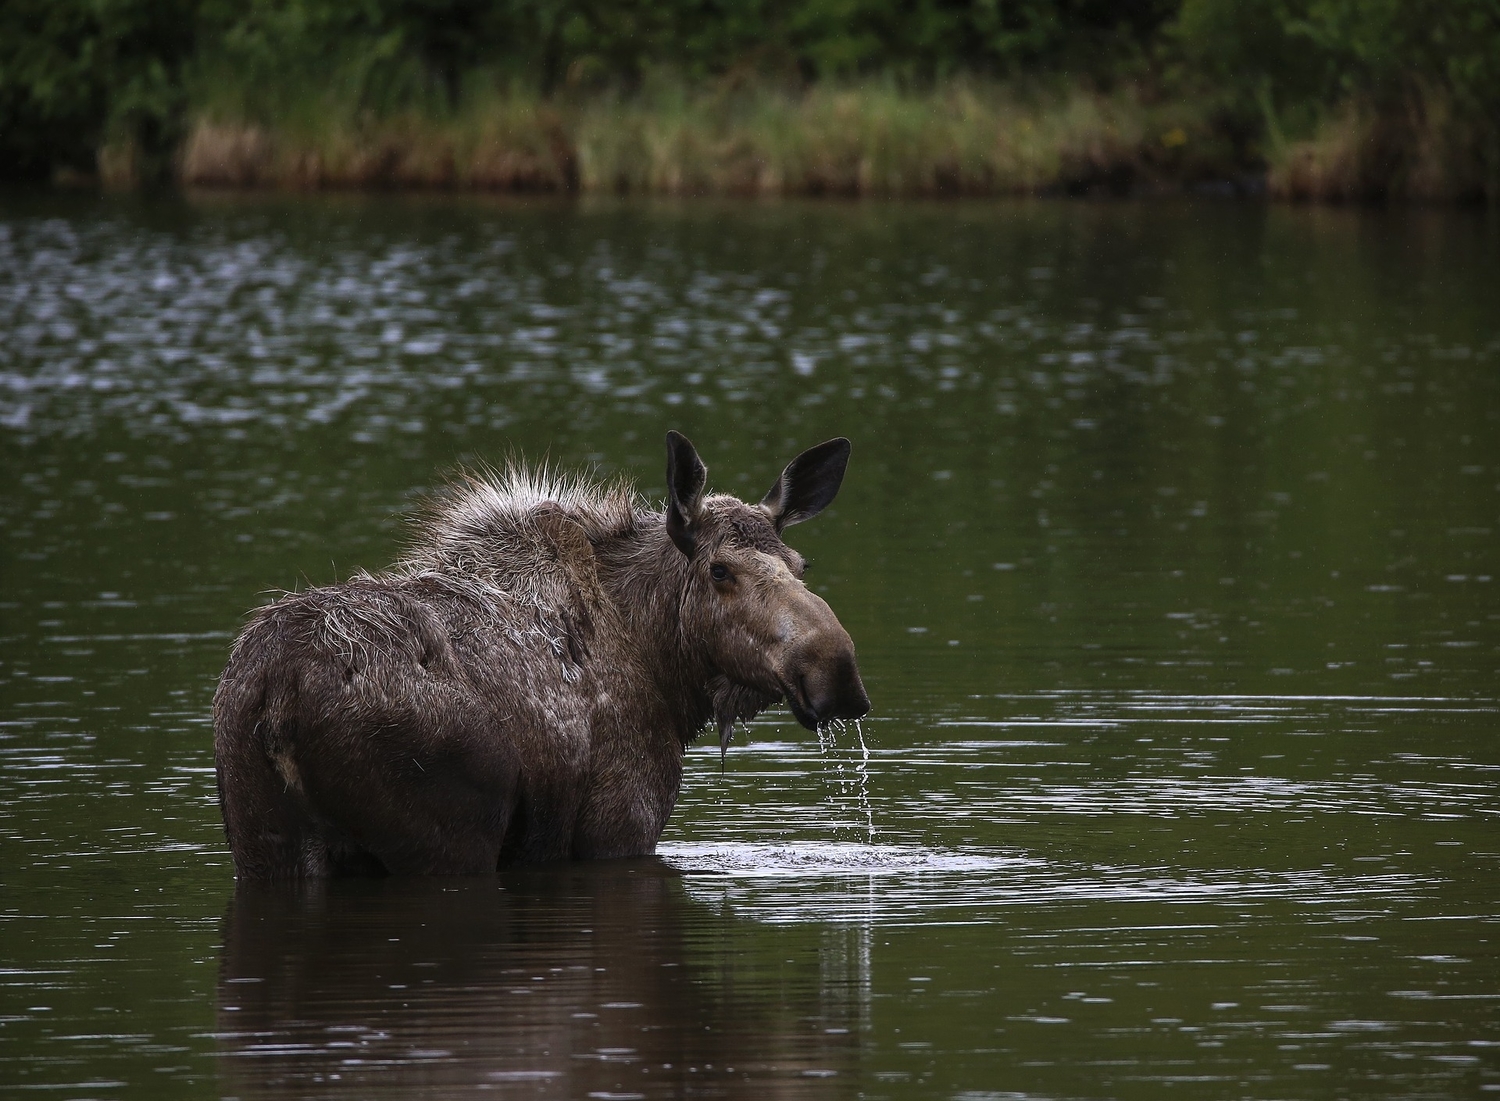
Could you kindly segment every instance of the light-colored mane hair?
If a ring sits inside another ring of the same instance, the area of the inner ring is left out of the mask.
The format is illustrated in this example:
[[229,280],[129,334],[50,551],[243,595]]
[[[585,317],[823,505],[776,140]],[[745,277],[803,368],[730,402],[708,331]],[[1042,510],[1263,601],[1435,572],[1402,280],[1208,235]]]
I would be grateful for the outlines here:
[[502,470],[465,471],[426,502],[415,517],[411,543],[390,569],[391,575],[410,577],[431,573],[469,576],[503,588],[526,587],[527,575],[536,555],[551,545],[542,523],[566,517],[594,544],[632,534],[646,507],[625,479],[605,483],[582,475],[561,473],[545,467],[529,468],[519,461],[508,462]]
[[[421,590],[443,592],[469,602],[518,644],[530,636],[562,661],[565,680],[577,679],[578,667],[566,660],[566,617],[584,600],[597,612],[597,564],[590,544],[632,542],[641,521],[661,518],[644,506],[624,479],[607,482],[511,462],[501,470],[464,471],[426,501],[415,514],[409,546],[390,567],[373,573],[359,569],[342,584],[289,593],[252,615],[252,622],[273,616],[278,605],[293,604],[305,611],[303,634],[308,643],[341,655],[354,667],[373,666],[381,653],[395,653],[427,619],[408,595]],[[432,637],[422,640],[424,649],[441,652],[445,647],[435,627]],[[235,643],[236,652],[248,636],[242,633]]]
[[581,582],[586,588],[598,568],[588,544],[615,543],[634,533],[641,518],[650,514],[626,480],[607,481],[509,462],[502,470],[464,471],[431,498],[417,513],[411,544],[385,574],[396,579],[428,579],[487,603],[501,596],[542,609],[552,609],[571,600]]

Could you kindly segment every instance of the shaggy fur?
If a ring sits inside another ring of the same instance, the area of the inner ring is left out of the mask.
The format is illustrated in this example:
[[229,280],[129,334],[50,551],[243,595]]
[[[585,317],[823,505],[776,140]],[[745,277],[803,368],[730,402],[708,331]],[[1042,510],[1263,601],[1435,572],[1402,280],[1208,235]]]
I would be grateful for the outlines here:
[[726,743],[731,725],[786,697],[803,724],[862,715],[869,708],[848,637],[826,604],[801,584],[802,559],[781,541],[780,528],[816,513],[836,492],[849,445],[834,440],[797,458],[759,506],[701,492],[705,470],[685,438],[669,436],[671,494],[665,514],[644,508],[624,485],[604,486],[521,469],[465,478],[436,499],[421,519],[413,546],[389,571],[282,597],[254,614],[236,641],[213,704],[219,795],[238,876],[274,880],[351,873],[477,873],[510,863],[650,854],[676,801],[685,747],[711,717]]

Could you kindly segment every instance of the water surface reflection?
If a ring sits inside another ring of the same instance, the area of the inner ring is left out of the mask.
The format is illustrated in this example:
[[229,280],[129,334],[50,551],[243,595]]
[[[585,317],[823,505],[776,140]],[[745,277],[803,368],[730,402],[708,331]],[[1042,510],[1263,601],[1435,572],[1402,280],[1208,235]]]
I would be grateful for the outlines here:
[[[1451,1097],[1500,1088],[1499,846],[1500,464],[1500,221],[1488,212],[1337,210],[1185,203],[681,204],[330,196],[168,202],[0,196],[0,785],[0,1092],[183,1099],[223,1094],[855,1094],[870,1098]],[[703,445],[715,489],[757,493],[795,450],[838,434],[854,438],[855,458],[837,503],[792,539],[856,642],[877,711],[824,744],[774,713],[737,738],[722,774],[716,747],[694,748],[659,861],[437,885],[335,884],[318,893],[235,898],[214,793],[208,705],[235,626],[267,590],[327,582],[389,561],[413,500],[456,464],[503,460],[511,449],[631,477],[659,497],[663,431],[675,426]]]
[[758,959],[746,951],[752,931],[714,916],[684,891],[680,875],[661,861],[643,860],[505,874],[497,880],[338,882],[303,889],[239,888],[226,914],[217,1029],[225,1092],[244,1097],[398,1097],[430,1092],[447,1096],[503,1088],[546,1097],[840,1096],[854,1089],[850,1069],[858,1062],[858,999],[832,997],[816,938],[793,937],[775,959]]

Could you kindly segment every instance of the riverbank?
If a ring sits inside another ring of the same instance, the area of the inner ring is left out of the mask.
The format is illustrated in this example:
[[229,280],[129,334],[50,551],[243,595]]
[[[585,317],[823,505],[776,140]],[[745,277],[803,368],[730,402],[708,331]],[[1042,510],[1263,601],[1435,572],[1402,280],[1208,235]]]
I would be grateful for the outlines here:
[[[1074,86],[1039,90],[955,79],[920,91],[885,83],[818,85],[796,92],[762,87],[693,91],[674,87],[632,97],[548,98],[521,90],[466,95],[455,109],[376,113],[331,102],[306,102],[268,121],[219,105],[195,109],[171,163],[178,185],[201,188],[336,189],[386,188],[684,195],[826,195],[888,197],[1215,192],[1300,200],[1481,201],[1499,196],[1493,135],[1464,122],[1434,93],[1395,114],[1352,99],[1328,113],[1301,139],[1287,138],[1269,113],[1262,133],[1247,133],[1200,101],[1155,98],[1132,86],[1105,93]],[[133,187],[141,180],[143,156],[127,142],[103,147],[98,158],[100,182],[109,187]]]
[[1225,191],[1300,200],[1466,202],[1500,200],[1500,11],[1492,0],[1291,0],[1274,6],[1231,0],[1159,0],[1119,5],[1030,0],[1023,4],[911,5],[882,0],[798,0],[746,7],[677,0],[491,5],[458,0],[267,0],[248,5],[206,0],[20,0],[0,7],[0,180],[143,186],[541,190],[570,193],[901,196]]
[[917,196],[1152,190],[1238,172],[1236,153],[1185,104],[1150,104],[1129,90],[1105,96],[1076,89],[1032,95],[972,82],[955,82],[916,93],[885,84],[814,88],[798,93],[761,88],[694,94],[677,88],[629,98],[610,96],[558,102],[518,93],[483,97],[444,117],[408,112],[381,117],[300,112],[317,125],[261,125],[205,112],[194,121],[178,160],[178,177],[184,185],[301,188],[413,187],[655,194]]

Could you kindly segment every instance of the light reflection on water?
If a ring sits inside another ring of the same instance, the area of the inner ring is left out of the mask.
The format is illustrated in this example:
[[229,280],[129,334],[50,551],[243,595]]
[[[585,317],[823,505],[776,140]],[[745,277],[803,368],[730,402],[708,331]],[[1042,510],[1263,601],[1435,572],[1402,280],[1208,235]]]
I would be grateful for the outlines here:
[[[1407,901],[1424,882],[1404,875],[1373,875],[1343,879],[1311,871],[1254,873],[1253,869],[1178,879],[1159,868],[1061,867],[1025,855],[935,850],[917,847],[825,842],[783,846],[741,842],[721,848],[670,842],[659,850],[664,861],[691,877],[777,881],[777,890],[784,880],[865,879],[882,889],[878,909],[860,914],[859,919],[878,923],[921,915],[958,905],[974,911],[977,920],[1001,920],[994,907],[1077,900],[1200,902],[1279,898],[1327,904],[1369,894]],[[798,920],[807,918],[788,891],[787,914],[773,914],[771,902],[760,916],[773,920]],[[903,883],[887,892],[888,877],[900,877]],[[715,889],[711,882],[692,885],[707,894]]]
[[[815,1083],[848,1074],[858,1047],[844,1014],[822,1005],[816,965],[772,970],[722,956],[713,941],[749,942],[743,928],[709,928],[670,870],[656,861],[630,861],[583,869],[511,874],[495,882],[346,885],[293,897],[284,892],[240,891],[228,909],[214,1040],[227,1087],[243,1096],[405,1096],[409,1091],[466,1092],[522,1083],[546,1096],[673,1096],[735,1085],[752,1076],[791,1096],[824,1095]],[[803,957],[817,948],[805,936],[787,950]]]
[[[1172,206],[612,207],[325,199],[154,207],[51,198],[12,202],[0,230],[0,1015],[0,1086],[70,1095],[357,1097],[503,1092],[563,1096],[1161,1097],[1459,1096],[1500,1084],[1495,1063],[1498,598],[1496,258],[1485,218]],[[213,786],[207,704],[239,616],[272,588],[323,582],[388,559],[410,500],[447,468],[520,450],[658,483],[665,427],[694,436],[718,486],[754,497],[794,449],[838,433],[855,437],[850,480],[834,509],[792,536],[857,643],[876,710],[858,729],[809,734],[775,713],[738,732],[722,774],[715,745],[697,745],[658,860],[508,873],[486,882],[342,883],[301,891],[232,891]]]

